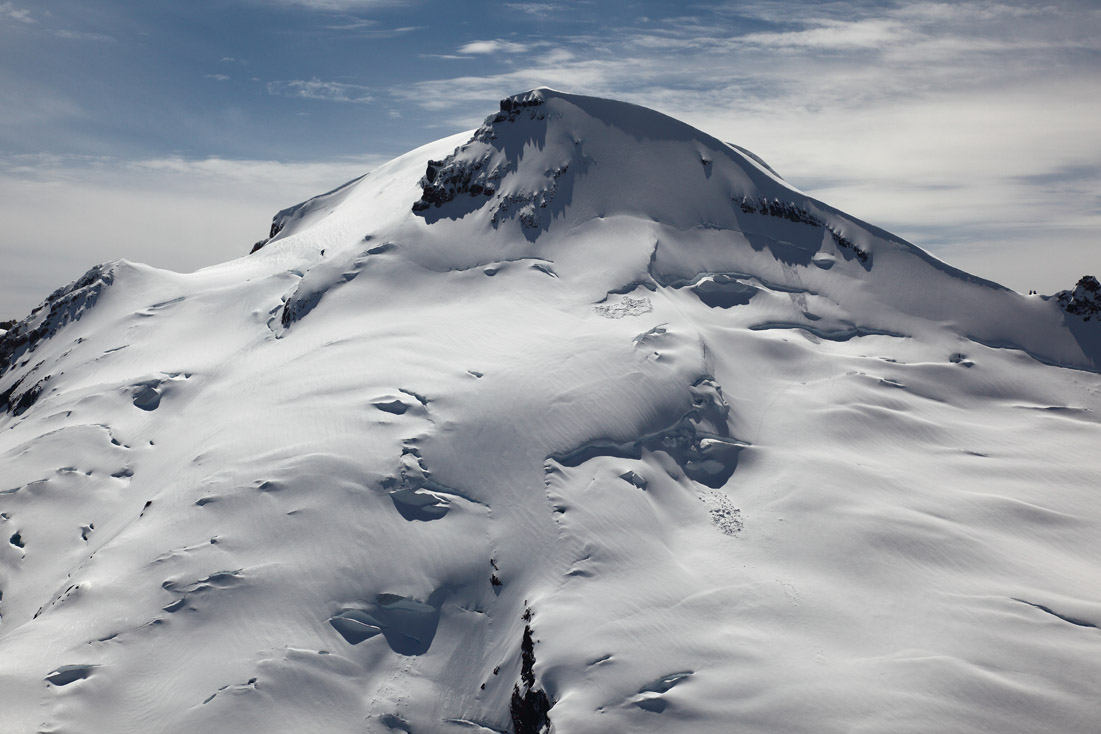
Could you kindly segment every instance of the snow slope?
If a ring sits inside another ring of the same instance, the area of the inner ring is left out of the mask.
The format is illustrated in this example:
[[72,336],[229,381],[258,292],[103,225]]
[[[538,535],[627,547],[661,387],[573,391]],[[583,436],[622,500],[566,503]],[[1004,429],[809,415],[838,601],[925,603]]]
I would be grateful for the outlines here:
[[336,190],[278,213],[270,241],[252,255],[186,275],[121,261],[95,268],[0,339],[0,732],[500,732],[537,730],[545,699],[553,732],[1091,732],[1101,718],[1101,504],[1097,500],[1101,437],[1101,339],[1097,320],[1064,311],[1058,298],[1024,296],[956,270],[911,245],[794,190],[754,156],[648,109],[541,89],[507,99],[482,128],[417,149]]

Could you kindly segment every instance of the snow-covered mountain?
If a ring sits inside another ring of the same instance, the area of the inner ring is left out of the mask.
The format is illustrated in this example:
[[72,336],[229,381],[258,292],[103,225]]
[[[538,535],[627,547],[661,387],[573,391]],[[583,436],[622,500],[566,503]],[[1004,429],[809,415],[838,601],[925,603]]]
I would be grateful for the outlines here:
[[187,275],[122,261],[97,266],[0,337],[0,732],[558,732],[1093,732],[1101,719],[1101,457],[1101,342],[1096,279],[1055,297],[1024,296],[950,267],[910,244],[793,189],[757,157],[661,114],[628,104],[539,89],[507,99],[480,129],[425,146],[333,191],[281,212],[253,254]]

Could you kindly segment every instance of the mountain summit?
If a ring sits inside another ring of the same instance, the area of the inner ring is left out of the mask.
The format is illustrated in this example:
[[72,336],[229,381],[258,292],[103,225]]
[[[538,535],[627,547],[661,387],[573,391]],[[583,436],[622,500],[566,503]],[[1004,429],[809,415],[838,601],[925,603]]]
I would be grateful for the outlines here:
[[795,190],[757,157],[662,114],[629,104],[538,89],[505,99],[482,127],[417,149],[344,186],[281,212],[249,256],[183,275],[122,261],[98,266],[0,335],[0,717],[0,731],[531,732],[1089,731],[1101,713],[1091,682],[1101,677],[1101,561],[1096,552],[1101,343],[1092,277],[1057,297],[1024,296],[955,269],[912,245]]
[[[954,268],[889,233],[866,224],[792,188],[758,157],[658,112],[624,102],[574,95],[541,88],[505,99],[479,129],[417,150],[346,186],[279,213],[272,224],[273,241],[287,240],[308,229],[312,241],[339,223],[383,239],[402,240],[406,253],[439,268],[462,268],[481,263],[539,257],[563,261],[578,248],[585,280],[597,275],[596,297],[630,284],[682,286],[710,273],[745,274],[796,289],[808,288],[864,318],[866,328],[887,328],[900,317],[920,319],[911,328],[950,322],[961,336],[991,345],[1017,347],[1046,362],[1095,370],[1101,367],[1101,348],[1096,337],[1065,318],[1057,302],[1023,296]],[[407,179],[415,172],[420,195],[409,192]],[[606,245],[580,244],[595,239]]]

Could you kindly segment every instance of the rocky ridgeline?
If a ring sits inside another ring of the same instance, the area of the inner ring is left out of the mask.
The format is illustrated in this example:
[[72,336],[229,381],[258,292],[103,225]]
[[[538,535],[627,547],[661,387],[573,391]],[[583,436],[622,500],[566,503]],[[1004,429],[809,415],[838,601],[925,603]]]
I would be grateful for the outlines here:
[[12,368],[21,357],[34,351],[41,342],[49,338],[68,323],[79,320],[87,311],[93,307],[104,289],[114,281],[113,265],[105,264],[94,267],[73,283],[55,291],[25,319],[11,325],[9,330],[0,336],[0,377]]
[[492,197],[496,192],[495,186],[504,173],[498,168],[487,170],[488,154],[482,158],[472,162],[455,160],[451,158],[440,161],[429,160],[426,172],[420,183],[422,190],[422,197],[413,204],[413,212],[423,212],[434,206],[439,207],[461,195],[473,197]]
[[1081,316],[1087,321],[1094,317],[1101,317],[1101,284],[1096,277],[1088,275],[1080,279],[1073,290],[1065,290],[1056,294],[1057,301],[1066,312],[1075,315]]
[[463,157],[473,145],[488,143],[498,138],[497,126],[514,122],[524,115],[531,119],[545,119],[545,111],[540,109],[544,103],[542,97],[532,91],[527,94],[501,99],[499,112],[489,117],[475,133],[470,141],[456,149],[452,155],[441,161],[429,160],[425,174],[419,182],[422,189],[422,197],[414,203],[412,208],[414,212],[423,212],[433,207],[439,207],[459,196],[491,198],[496,193],[498,181],[512,169],[506,165],[489,168],[490,152],[473,161]]
[[769,199],[763,196],[756,200],[751,199],[747,196],[743,196],[738,202],[743,213],[760,214],[785,219],[794,222],[808,225],[826,227],[837,247],[851,252],[863,263],[869,263],[870,255],[810,211],[791,202],[781,202],[778,198]]
[[543,189],[523,194],[511,194],[503,197],[494,210],[491,223],[494,228],[498,227],[504,219],[516,215],[524,228],[531,230],[538,229],[541,225],[536,209],[546,209],[554,199],[558,191],[558,179],[569,170],[569,165],[563,165],[555,169],[544,171],[544,176],[546,184]]
[[545,101],[536,91],[531,91],[524,94],[516,95],[500,100],[500,111],[494,115],[488,117],[481,127],[475,132],[473,139],[482,142],[487,142],[496,138],[495,125],[506,122],[511,123],[516,121],[523,115],[532,120],[545,119],[546,113],[542,107]]
[[[0,333],[0,378],[15,367],[21,358],[29,354],[69,323],[79,320],[96,302],[104,289],[113,282],[114,274],[111,265],[100,265],[93,268],[75,282],[54,292],[25,319],[18,322],[6,322],[7,331]],[[17,416],[29,409],[39,398],[51,376],[47,375],[30,384],[41,363],[0,391],[0,411],[5,411]]]

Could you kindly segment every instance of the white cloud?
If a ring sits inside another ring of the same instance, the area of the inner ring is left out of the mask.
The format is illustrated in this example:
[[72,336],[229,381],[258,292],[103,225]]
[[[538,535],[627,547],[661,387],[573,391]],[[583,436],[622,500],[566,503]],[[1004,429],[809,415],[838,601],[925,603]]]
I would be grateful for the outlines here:
[[536,16],[547,16],[562,10],[561,4],[557,4],[546,2],[524,2],[520,3],[505,3],[505,7],[512,10]]
[[530,50],[530,47],[520,43],[510,42],[497,39],[496,40],[476,41],[464,45],[459,48],[458,52],[462,54],[482,54],[505,53],[520,53]]
[[475,126],[490,112],[494,110],[499,99],[534,87],[544,86],[581,93],[598,94],[613,94],[615,81],[622,73],[637,72],[637,65],[630,62],[580,61],[560,64],[544,64],[488,76],[468,76],[421,82],[389,90],[392,96],[429,111],[442,111],[462,108],[466,111],[461,118],[449,120],[459,129]]
[[339,22],[325,26],[326,30],[356,31],[371,28],[377,25],[378,21],[350,16],[342,16]]
[[286,6],[296,6],[312,10],[335,12],[349,12],[360,11],[382,7],[390,7],[405,4],[410,4],[409,0],[273,0],[278,4]]
[[575,54],[564,48],[556,48],[542,54],[542,59],[545,64],[563,64],[576,60]]
[[231,79],[231,77],[225,74],[218,73],[216,74],[209,74],[205,75],[205,78],[213,79],[217,81],[227,81]]
[[1059,9],[1053,5],[1034,4],[1016,5],[994,2],[972,2],[956,3],[934,2],[916,2],[899,6],[893,12],[897,17],[926,21],[957,23],[962,20],[975,21],[988,21],[1006,19],[1016,20],[1029,17],[1058,15]]
[[368,92],[368,88],[360,85],[320,80],[316,78],[309,80],[275,81],[267,83],[268,94],[297,98],[349,103],[369,103],[375,100]]
[[390,38],[422,29],[424,26],[408,26],[391,28],[387,27],[379,27],[379,21],[352,15],[340,15],[331,23],[320,27],[326,30],[342,32],[363,37],[380,38]]
[[0,5],[0,20],[10,20],[26,24],[36,23],[29,10],[17,7],[11,2],[2,2]]
[[55,36],[62,38],[72,40],[80,40],[102,42],[110,43],[117,42],[117,39],[109,35],[92,32],[80,31],[76,31],[69,29],[61,29],[53,31]]
[[904,41],[910,36],[904,23],[889,19],[870,19],[853,22],[835,21],[823,21],[819,26],[795,31],[746,34],[738,39],[742,42],[754,45],[784,48],[798,47],[824,50],[833,49],[877,49]]

